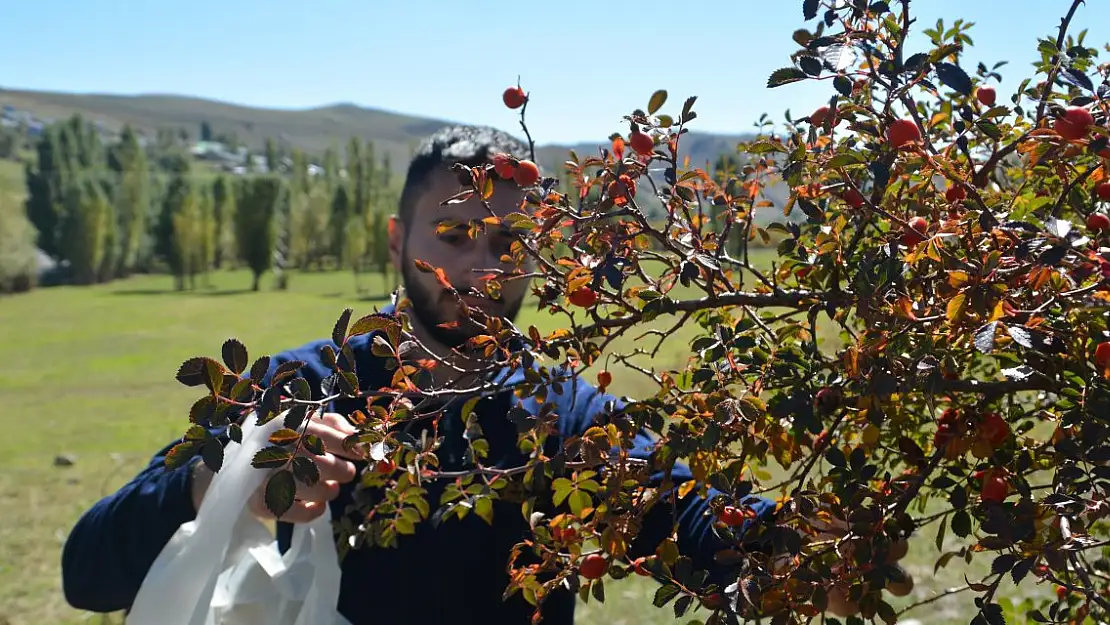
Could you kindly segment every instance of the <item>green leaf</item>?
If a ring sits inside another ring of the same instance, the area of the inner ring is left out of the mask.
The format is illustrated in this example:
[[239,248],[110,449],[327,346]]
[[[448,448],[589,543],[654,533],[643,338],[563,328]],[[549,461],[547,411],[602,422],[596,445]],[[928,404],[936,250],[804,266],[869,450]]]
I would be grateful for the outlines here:
[[311,487],[318,483],[320,478],[319,470],[316,464],[310,458],[303,456],[296,456],[292,462],[292,470],[295,477],[307,486]]
[[833,81],[833,85],[837,92],[846,97],[851,97],[853,89],[852,81],[844,75],[838,75]]
[[1002,133],[998,126],[991,122],[984,120],[980,120],[976,122],[976,127],[989,137],[992,139],[997,140],[1001,139]]
[[323,345],[320,350],[320,356],[325,365],[333,369],[335,368],[337,362],[335,349],[329,345]]
[[653,600],[653,606],[661,608],[677,597],[681,592],[679,587],[673,584],[665,584],[667,585],[660,586],[655,593]]
[[[208,362],[214,363],[218,369],[220,364],[208,357],[195,357],[189,359],[182,363],[176,375],[177,381],[186,386],[192,387],[204,385],[208,384],[210,380]],[[219,382],[222,382],[222,373],[215,387],[219,389]]]
[[481,497],[474,503],[474,513],[484,520],[487,524],[492,525],[493,519],[493,508],[491,499],[488,497]]
[[605,597],[603,579],[598,579],[593,581],[591,588],[592,597],[599,602],[604,603]]
[[227,430],[230,440],[240,444],[242,443],[242,429],[240,425],[236,423],[232,423],[228,426],[228,430]]
[[224,376],[224,369],[222,365],[213,359],[206,359],[205,365],[206,369],[206,375],[205,384],[207,388],[214,393],[219,393],[223,386]]
[[319,436],[312,434],[303,436],[302,443],[304,449],[316,455],[323,456],[325,453],[325,448],[323,443]]
[[943,545],[946,531],[947,523],[947,518],[943,517],[940,524],[936,538],[935,544],[938,552],[943,550]]
[[945,85],[964,96],[970,96],[972,91],[972,81],[965,71],[956,64],[948,62],[937,62],[935,66],[938,79]]
[[164,460],[165,467],[171,470],[183,466],[196,456],[201,444],[193,440],[187,440],[174,445],[167,453]]
[[570,494],[568,502],[571,510],[575,515],[580,515],[584,509],[592,505],[592,500],[588,493],[581,490],[575,490]]
[[294,398],[302,400],[309,400],[312,398],[312,394],[310,386],[307,380],[302,377],[296,377],[290,383],[291,391]]
[[214,438],[210,438],[201,445],[201,451],[202,459],[206,466],[214,473],[219,471],[222,466],[224,458],[224,448],[219,439]]
[[299,430],[305,419],[308,413],[308,406],[305,404],[294,404],[286,413],[284,419],[284,426],[289,429],[294,430]]
[[337,345],[343,345],[349,322],[353,312],[353,309],[348,307],[344,309],[334,326],[332,337],[333,342]]
[[292,360],[281,363],[277,368],[272,376],[270,386],[277,387],[295,375],[298,370],[306,364],[304,361],[296,360]]
[[222,353],[223,361],[227,368],[237,375],[241,374],[245,369],[248,363],[248,353],[246,348],[237,338],[230,338],[222,345]]
[[773,88],[799,81],[804,79],[808,76],[802,70],[791,67],[779,69],[773,72],[769,78],[767,84],[767,88]]
[[668,96],[668,91],[661,89],[654,92],[649,100],[648,109],[648,114],[652,115],[664,105]]
[[252,459],[252,466],[257,469],[270,468],[278,468],[284,466],[293,456],[292,451],[275,445],[271,445],[262,449],[255,454]]
[[966,510],[960,510],[953,515],[952,519],[951,528],[956,535],[962,538],[967,537],[971,532],[971,519]]
[[691,595],[683,595],[674,603],[674,613],[676,618],[680,618],[687,612],[694,601],[695,597]]
[[195,402],[190,409],[189,417],[190,423],[199,424],[208,422],[215,413],[216,403],[216,398],[211,395],[206,395]]
[[269,478],[266,485],[264,502],[268,510],[278,519],[293,506],[296,490],[296,485],[293,472],[287,469],[275,473]]
[[300,437],[297,431],[287,428],[281,428],[270,434],[269,442],[275,445],[287,445],[299,439]]
[[814,203],[808,199],[799,197],[797,200],[797,204],[810,220],[816,223],[825,223],[825,217],[823,211]]
[[385,331],[389,337],[391,346],[396,346],[399,339],[400,326],[397,321],[387,316],[381,314],[375,313],[363,317],[354,323],[349,332],[348,338],[364,334],[380,331]]
[[813,20],[817,15],[819,7],[819,0],[803,0],[803,17],[805,21]]
[[264,355],[257,359],[253,364],[250,371],[250,376],[251,380],[255,385],[260,384],[269,368],[270,362],[270,356]]
[[240,379],[232,388],[228,396],[231,400],[242,402],[246,402],[252,400],[254,395],[254,391],[252,387],[253,381],[248,378],[246,379]]
[[574,489],[573,484],[568,478],[558,478],[553,482],[552,487],[554,491],[553,500],[553,504],[558,507],[569,495]]
[[835,155],[827,164],[827,167],[833,168],[852,165],[866,164],[866,160],[859,154],[852,152],[846,152]]

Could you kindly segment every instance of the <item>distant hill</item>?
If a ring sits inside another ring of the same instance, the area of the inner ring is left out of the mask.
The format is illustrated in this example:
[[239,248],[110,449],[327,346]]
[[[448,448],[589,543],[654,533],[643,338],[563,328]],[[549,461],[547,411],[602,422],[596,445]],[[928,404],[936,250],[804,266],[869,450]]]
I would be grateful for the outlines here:
[[[276,109],[243,106],[225,102],[179,95],[124,95],[88,94],[0,89],[0,104],[31,112],[40,119],[61,119],[76,113],[115,132],[125,123],[152,134],[157,128],[186,129],[195,137],[202,122],[207,122],[215,134],[234,133],[241,142],[253,149],[261,149],[267,137],[279,138],[310,153],[320,154],[332,144],[343,148],[351,135],[374,141],[376,146],[389,152],[398,168],[403,168],[411,148],[423,137],[452,121],[412,116],[349,104],[340,104],[304,109]],[[685,147],[693,163],[701,164],[723,152],[734,152],[736,143],[745,137],[691,132],[687,137]],[[570,147],[582,154],[596,153],[596,147],[605,141],[602,137],[597,144],[545,145],[541,148],[545,156],[562,160]]]
[[[397,171],[403,172],[411,151],[422,137],[453,121],[413,116],[350,104],[340,104],[304,109],[279,109],[252,107],[188,96],[153,94],[131,95],[91,94],[0,89],[0,106],[11,106],[46,121],[63,119],[77,113],[92,122],[99,122],[108,132],[116,132],[126,123],[152,136],[161,128],[174,130],[185,129],[196,139],[202,123],[207,121],[214,135],[234,134],[238,141],[255,150],[262,148],[267,137],[280,140],[318,156],[332,144],[342,150],[351,136],[373,141],[379,154],[388,152]],[[738,142],[751,136],[689,132],[683,140],[683,152],[694,166],[702,166],[724,153],[734,153]],[[553,144],[538,146],[537,159],[543,167],[558,167],[566,158],[570,149],[576,150],[580,157],[596,154],[604,138],[597,142],[571,145]],[[786,194],[775,190],[773,199],[781,205],[778,197]]]

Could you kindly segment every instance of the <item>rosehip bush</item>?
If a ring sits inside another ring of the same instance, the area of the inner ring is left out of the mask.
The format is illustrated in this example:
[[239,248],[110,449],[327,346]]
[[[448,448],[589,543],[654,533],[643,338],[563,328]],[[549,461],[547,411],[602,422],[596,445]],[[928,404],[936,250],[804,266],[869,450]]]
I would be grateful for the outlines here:
[[[487,167],[457,167],[469,186],[453,199],[492,197],[494,171],[529,189],[520,211],[504,219],[518,236],[509,255],[520,271],[487,276],[491,297],[503,281],[530,277],[541,307],[561,322],[551,333],[477,315],[489,332],[471,339],[470,347],[527,372],[513,392],[533,396],[558,376],[590,374],[606,386],[615,363],[648,378],[657,390],[606,416],[554,458],[541,453],[551,415],[513,416],[528,464],[507,470],[485,467],[482,431],[471,423],[472,469],[451,473],[437,470],[437,441],[405,438],[396,426],[438,416],[430,400],[458,399],[466,419],[479,398],[499,386],[429,388],[414,382],[428,363],[413,360],[406,316],[341,314],[324,357],[336,367],[324,390],[329,397],[369,399],[351,418],[373,468],[360,483],[390,490],[359,528],[342,523],[340,546],[388,548],[429,514],[492,516],[491,499],[518,501],[534,532],[510,557],[511,587],[537,605],[560,584],[600,600],[605,579],[648,574],[660,583],[655,605],[708,611],[707,624],[772,612],[773,623],[809,622],[825,610],[833,587],[847,593],[865,620],[897,621],[900,615],[879,590],[905,581],[884,561],[895,540],[960,540],[960,548],[943,552],[936,568],[989,560],[989,574],[960,590],[976,595],[972,623],[1003,623],[999,599],[1021,584],[1060,589],[1022,615],[1043,623],[1110,619],[1108,529],[1110,478],[1110,234],[1104,221],[1110,150],[1110,67],[1096,63],[1099,51],[1068,32],[1082,2],[1075,0],[1053,34],[1039,42],[1035,75],[1002,89],[999,67],[964,62],[971,40],[965,23],[924,29],[930,46],[911,50],[906,37],[916,25],[907,2],[805,2],[792,63],[769,76],[769,89],[808,79],[828,85],[829,102],[807,118],[792,119],[739,146],[742,167],[724,178],[684,163],[684,136],[697,117],[694,96],[674,105],[661,89],[592,155],[570,154],[564,165],[569,187],[538,171],[534,154],[499,155]],[[315,475],[293,452],[319,446],[298,431],[320,404],[292,376],[301,363],[285,363],[265,392],[257,385],[269,361],[261,357],[248,371],[246,347],[232,339],[219,358],[190,358],[177,374],[181,382],[209,389],[189,413],[193,426],[170,459],[171,465],[198,454],[218,470],[223,449],[199,425],[226,421],[230,408],[250,408],[287,426],[256,465],[273,470],[267,501],[278,514],[291,505],[294,480],[311,482]],[[622,454],[641,426],[660,434],[653,470],[684,461],[697,478],[679,488],[679,497],[704,496],[709,485],[724,493],[710,502],[717,533],[728,542],[744,516],[740,498],[754,492],[779,500],[779,524],[764,531],[777,554],[744,553],[738,541],[717,559],[738,564],[732,584],[716,588],[666,538],[651,559],[630,561],[625,553],[654,490],[646,486],[647,468]],[[643,338],[630,353],[614,346],[620,337],[665,337],[680,327],[698,327],[686,365],[674,370],[645,369],[630,357],[654,352]],[[375,332],[374,351],[397,367],[391,388],[358,389],[348,340]],[[770,267],[754,262],[748,247],[756,240],[777,246]],[[425,501],[422,481],[452,479],[441,501]],[[526,97],[515,88],[504,97],[525,130]],[[646,193],[662,201],[666,218],[652,221],[639,206]],[[782,208],[765,199],[763,189],[781,183],[791,191]],[[550,519],[535,511],[540,500],[567,508]],[[775,465],[786,478],[772,483],[759,468]],[[517,564],[521,552],[538,557],[538,564]]]

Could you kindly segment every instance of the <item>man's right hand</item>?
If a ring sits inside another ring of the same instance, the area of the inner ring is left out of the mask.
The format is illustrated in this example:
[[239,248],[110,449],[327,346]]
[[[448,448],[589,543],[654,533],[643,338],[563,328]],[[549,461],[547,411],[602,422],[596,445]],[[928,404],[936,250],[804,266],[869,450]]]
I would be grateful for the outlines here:
[[[356,475],[356,469],[350,460],[361,460],[361,455],[344,450],[343,440],[357,430],[341,415],[336,413],[326,413],[312,417],[303,433],[317,435],[323,443],[326,453],[321,457],[305,452],[300,453],[313,459],[320,471],[320,479],[314,486],[309,487],[298,481],[295,503],[281,518],[282,522],[301,523],[309,522],[322,515],[328,503],[336,498],[340,491],[340,485],[352,481]],[[197,462],[192,476],[191,489],[194,509],[198,510],[213,476],[212,472],[201,462]],[[262,519],[274,519],[273,515],[264,504],[265,483],[253,493],[248,503],[251,513]]]

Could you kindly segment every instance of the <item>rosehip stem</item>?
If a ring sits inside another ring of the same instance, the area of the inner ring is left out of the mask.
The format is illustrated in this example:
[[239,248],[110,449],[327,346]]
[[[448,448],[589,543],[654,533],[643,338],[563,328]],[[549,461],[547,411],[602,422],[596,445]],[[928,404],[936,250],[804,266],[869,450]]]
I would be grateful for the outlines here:
[[1067,14],[1062,18],[1057,38],[1055,43],[1055,47],[1057,51],[1052,67],[1049,72],[1045,81],[1045,87],[1041,95],[1041,99],[1038,106],[1037,113],[1034,123],[1035,127],[1043,119],[1051,89],[1064,57],[1060,50],[1064,45],[1066,37],[1066,33],[1072,19],[1079,6],[1085,0],[1074,0]]

